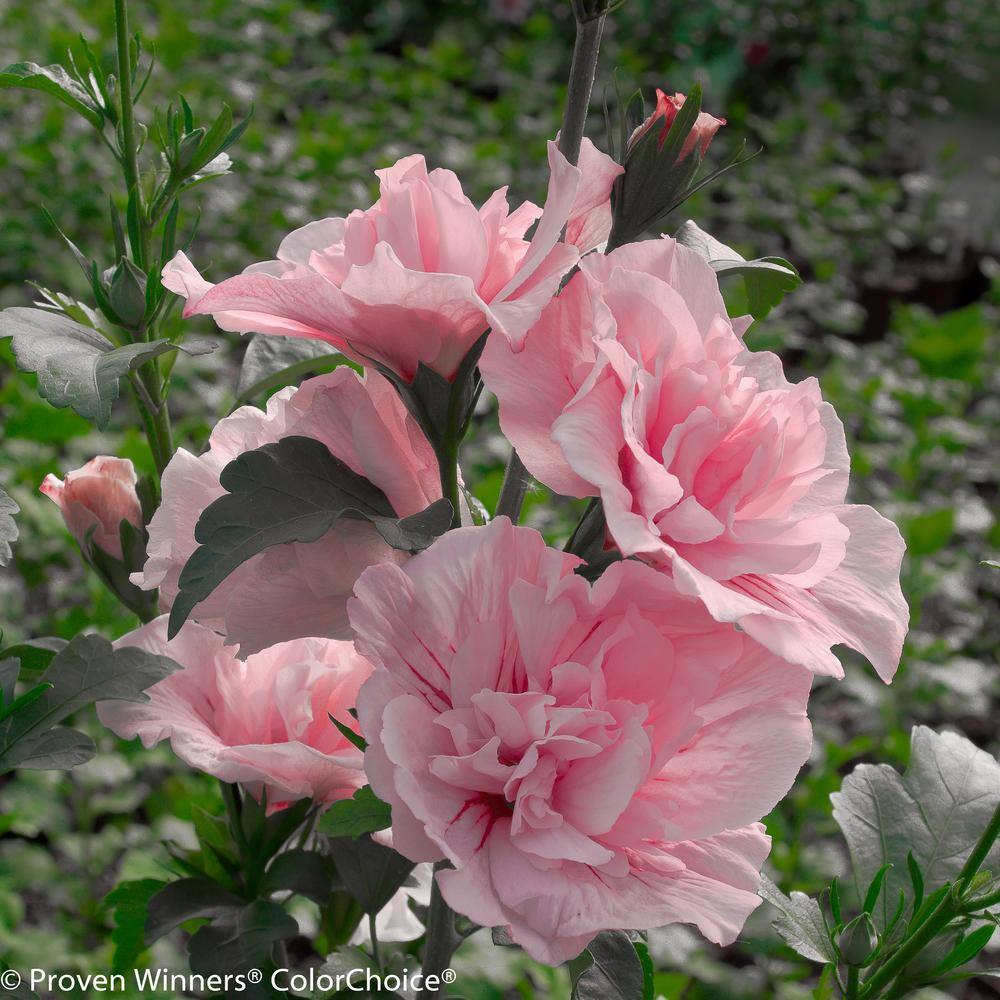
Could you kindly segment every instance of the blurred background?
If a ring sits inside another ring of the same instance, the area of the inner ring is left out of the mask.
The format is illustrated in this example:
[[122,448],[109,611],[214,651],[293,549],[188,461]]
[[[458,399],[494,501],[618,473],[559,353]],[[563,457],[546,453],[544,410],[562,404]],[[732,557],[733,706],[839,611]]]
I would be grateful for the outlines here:
[[[913,723],[956,729],[995,754],[1000,747],[997,664],[999,571],[982,564],[1000,549],[997,484],[1000,276],[1000,11],[977,0],[714,0],[629,0],[608,22],[589,135],[604,147],[600,96],[616,66],[623,91],[705,87],[705,109],[728,120],[709,154],[720,161],[744,138],[765,151],[682,206],[674,226],[689,218],[747,256],[778,254],[794,262],[806,283],[747,335],[750,347],[779,351],[793,380],[815,374],[846,424],[853,460],[852,500],[872,503],[899,523],[909,544],[903,582],[912,610],[912,629],[898,680],[886,689],[859,659],[842,684],[820,684],[814,699],[816,751],[790,797],[767,821],[775,842],[769,871],[782,888],[814,891],[845,866],[827,795],[863,759],[903,766]],[[544,143],[558,128],[573,36],[569,5],[561,0],[331,0],[325,3],[284,0],[150,0],[133,6],[133,24],[155,48],[158,64],[142,102],[151,111],[179,92],[206,118],[226,99],[238,114],[254,105],[254,122],[233,150],[234,174],[199,189],[203,216],[190,256],[212,281],[272,255],[283,233],[314,218],[345,214],[374,200],[373,170],[415,150],[458,172],[474,200],[508,183],[514,200],[545,197]],[[27,771],[0,788],[0,953],[17,967],[59,954],[79,969],[106,969],[110,923],[103,897],[119,878],[158,874],[163,836],[189,841],[192,803],[215,809],[216,787],[177,766],[167,752],[146,752],[102,734],[99,758],[69,775]],[[0,480],[22,506],[15,565],[0,572],[0,625],[7,641],[95,628],[116,637],[135,624],[83,569],[54,505],[36,493],[44,474],[78,467],[95,453],[115,453],[148,464],[142,430],[123,405],[106,434],[39,399],[0,341]],[[111,157],[84,123],[41,95],[0,91],[0,306],[28,304],[35,295],[28,282],[86,297],[77,265],[40,213],[43,204],[87,255],[108,256],[111,240],[105,191],[114,184]],[[652,935],[659,992],[666,997],[810,997],[813,973],[768,928],[774,912],[762,905],[737,945],[723,952],[680,927]],[[113,31],[111,0],[0,0],[0,61],[62,62],[82,30],[97,50],[111,54]],[[172,403],[178,442],[195,451],[232,403],[243,342],[217,333],[224,351],[177,365]],[[472,948],[459,984],[469,1000],[564,997],[565,982],[501,951]],[[505,455],[487,406],[482,439],[466,454],[466,478],[489,507],[496,499]],[[543,515],[541,489],[529,501],[528,519],[557,539],[564,537],[574,513],[563,504]],[[998,979],[979,978],[953,987],[953,996],[999,997]],[[736,283],[727,289],[733,314],[743,312]]]

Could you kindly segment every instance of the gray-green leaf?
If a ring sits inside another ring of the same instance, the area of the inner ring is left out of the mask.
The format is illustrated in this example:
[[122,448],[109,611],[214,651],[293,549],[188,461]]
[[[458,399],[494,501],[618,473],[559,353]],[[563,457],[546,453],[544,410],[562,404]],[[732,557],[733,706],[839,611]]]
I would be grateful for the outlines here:
[[103,113],[89,93],[58,64],[44,67],[31,62],[22,62],[10,65],[0,72],[0,88],[15,88],[39,90],[55,97],[73,109],[98,129],[103,126]]
[[339,364],[347,363],[347,359],[330,345],[323,341],[311,338],[256,334],[252,339],[243,358],[236,394],[238,403],[247,402],[273,390],[295,383],[304,376],[330,371]]
[[687,220],[675,234],[678,241],[703,256],[719,276],[743,276],[749,310],[754,319],[761,320],[791,291],[801,284],[801,278],[792,264],[783,258],[771,256],[748,260],[698,227],[693,221]]
[[799,954],[813,961],[825,963],[837,963],[837,957],[825,926],[818,901],[802,892],[792,891],[790,896],[785,895],[768,877],[762,875],[759,893],[762,898],[780,911],[781,915],[773,922],[773,926],[784,941]]
[[378,913],[404,884],[415,867],[414,863],[390,848],[377,843],[368,835],[357,839],[349,838],[331,838],[327,840],[328,847],[336,865],[339,876],[349,892],[367,913]]
[[[834,817],[846,837],[853,864],[854,876],[862,892],[883,865],[893,865],[886,875],[884,891],[872,915],[880,929],[890,919],[901,889],[911,899],[912,891],[906,857],[911,850],[921,870],[927,894],[955,878],[1000,800],[1000,763],[963,737],[950,733],[938,733],[919,725],[912,730],[910,763],[902,776],[888,765],[859,765],[842,783],[841,791],[832,795]],[[1000,871],[1000,844],[995,844],[982,867],[992,871]]]
[[573,1000],[643,1000],[645,989],[645,980],[642,963],[628,934],[619,930],[601,932],[588,946],[587,950],[593,963],[581,973],[574,985]]
[[39,767],[68,765],[43,763],[47,754],[58,760],[60,754],[78,755],[84,752],[86,746],[68,730],[54,730],[56,726],[74,712],[99,700],[146,701],[144,690],[179,668],[169,657],[152,654],[135,647],[113,648],[106,639],[94,634],[75,637],[52,661],[38,682],[51,686],[44,694],[0,723],[0,774],[17,766]]
[[13,557],[12,544],[17,539],[19,532],[18,527],[14,519],[14,515],[20,512],[19,506],[1,486],[0,489],[0,566],[7,566]]
[[118,395],[120,378],[143,363],[162,354],[179,349],[192,353],[203,353],[206,347],[182,348],[166,339],[115,346],[99,332],[58,313],[40,309],[13,307],[0,312],[0,337],[11,336],[15,356],[19,369],[37,374],[39,393],[53,405],[60,408],[70,407],[82,416],[95,422],[99,428],[105,427],[110,417],[112,404]]
[[180,590],[171,610],[168,635],[175,636],[194,608],[245,561],[271,546],[294,542],[307,543],[317,541],[342,518],[368,520],[392,548],[419,552],[451,525],[451,505],[445,498],[407,519],[397,517],[384,492],[333,455],[319,440],[302,436],[290,436],[238,456],[223,469],[219,483],[229,492],[203,510],[194,534],[200,544],[182,570],[179,580]]

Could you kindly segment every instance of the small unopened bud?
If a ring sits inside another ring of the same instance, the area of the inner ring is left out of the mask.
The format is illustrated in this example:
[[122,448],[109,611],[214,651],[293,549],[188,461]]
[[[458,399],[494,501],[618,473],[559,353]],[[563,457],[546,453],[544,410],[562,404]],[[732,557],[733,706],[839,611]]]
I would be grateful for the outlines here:
[[130,261],[123,257],[112,273],[108,294],[110,303],[116,314],[127,327],[135,328],[141,324],[146,311],[146,275]]
[[63,481],[51,474],[47,475],[39,490],[58,505],[68,529],[81,546],[94,545],[119,561],[123,556],[120,531],[121,522],[127,519],[137,530],[143,527],[143,515],[136,487],[137,479],[131,460],[102,455],[92,459],[79,469],[67,472]]
[[[673,122],[687,99],[685,94],[677,93],[671,96],[657,88],[657,104],[652,114],[634,131],[627,144],[627,154],[631,153],[645,136],[652,133],[659,148],[662,149]],[[713,138],[720,127],[726,124],[726,119],[717,118],[701,110],[678,155],[678,162],[682,161],[697,147],[703,157],[706,153]]]
[[202,126],[182,137],[177,150],[177,165],[180,170],[186,169],[192,162],[207,132]]
[[845,926],[838,939],[838,948],[844,962],[849,966],[862,967],[868,964],[878,945],[878,939],[875,927],[869,914],[864,912],[851,921]]

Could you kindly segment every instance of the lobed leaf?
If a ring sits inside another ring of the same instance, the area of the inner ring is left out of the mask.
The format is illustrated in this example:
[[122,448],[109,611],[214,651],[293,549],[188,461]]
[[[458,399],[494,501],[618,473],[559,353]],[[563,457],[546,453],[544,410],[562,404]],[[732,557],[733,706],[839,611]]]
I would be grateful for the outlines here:
[[4,489],[0,486],[0,566],[7,566],[13,557],[12,544],[18,538],[19,530],[13,515],[20,512],[20,507]]
[[647,995],[644,966],[630,937],[623,930],[603,931],[588,945],[587,950],[592,962],[578,977],[574,984],[572,1000],[644,1000]]
[[[891,916],[890,910],[901,889],[910,900],[914,894],[914,864],[920,880],[920,889],[932,893],[947,882],[954,880],[1000,800],[1000,763],[963,737],[950,733],[939,734],[926,727],[916,726],[911,733],[911,759],[903,776],[887,765],[860,765],[844,780],[841,790],[831,796],[834,817],[847,839],[858,887],[867,886],[885,864],[894,866],[886,872],[884,891],[872,914],[882,930]],[[1000,844],[995,844],[983,866],[989,870],[1000,870]]]
[[319,339],[256,334],[251,340],[244,356],[236,391],[237,404],[248,402],[271,391],[294,383],[304,376],[332,370],[340,364],[350,363],[343,355],[329,344]]
[[180,349],[190,353],[203,353],[214,348],[205,344],[184,348],[166,339],[115,346],[99,332],[58,313],[36,308],[12,307],[0,312],[0,337],[10,336],[17,364],[21,370],[37,374],[39,393],[57,408],[69,407],[103,429],[110,419],[112,404],[118,395],[120,379],[142,364],[160,355]]
[[332,454],[320,440],[301,436],[290,436],[238,456],[223,469],[219,483],[229,492],[204,509],[194,532],[199,545],[182,570],[179,580],[180,590],[170,612],[169,636],[175,636],[194,608],[240,565],[271,546],[295,542],[309,543],[318,540],[342,518],[366,520],[373,525],[390,547],[419,552],[451,525],[451,505],[446,499],[438,500],[423,511],[404,519],[397,517],[384,492]]
[[327,842],[341,880],[349,892],[367,913],[378,913],[406,882],[416,864],[392,849],[377,843],[368,835],[357,839],[346,837],[329,838]]
[[147,949],[145,926],[150,899],[164,888],[166,883],[155,878],[120,882],[105,898],[105,902],[111,909],[115,926],[111,932],[110,939],[113,946],[112,972],[122,972],[134,967],[138,959]]
[[335,802],[322,817],[319,824],[319,831],[330,837],[351,837],[356,838],[364,834],[387,829],[391,826],[391,807],[376,796],[370,786],[366,785],[355,792],[353,797]]
[[62,767],[80,763],[82,755],[92,750],[92,742],[71,730],[54,729],[60,722],[77,710],[100,700],[117,699],[135,701],[146,701],[145,689],[178,669],[178,665],[167,657],[156,655],[134,647],[113,648],[107,640],[95,635],[79,635],[54,657],[39,681],[50,688],[24,709],[5,719],[0,725],[0,773],[15,767]]
[[762,875],[759,893],[761,897],[781,912],[781,916],[773,923],[774,928],[786,943],[799,954],[813,961],[825,963],[836,963],[838,959],[828,933],[818,901],[802,892],[792,891],[790,896],[786,895],[766,875]]
[[752,260],[748,260],[698,227],[693,221],[687,220],[676,233],[677,240],[702,255],[719,276],[743,276],[749,310],[754,319],[761,320],[791,291],[801,284],[801,278],[792,264],[780,257],[764,257]]

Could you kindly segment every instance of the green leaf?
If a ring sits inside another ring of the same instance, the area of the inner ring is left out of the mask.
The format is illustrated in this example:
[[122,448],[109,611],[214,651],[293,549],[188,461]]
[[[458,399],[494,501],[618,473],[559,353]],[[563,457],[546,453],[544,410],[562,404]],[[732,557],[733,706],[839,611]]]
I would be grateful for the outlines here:
[[762,875],[759,893],[761,897],[781,912],[781,916],[773,923],[774,928],[784,941],[799,954],[813,961],[825,963],[837,962],[837,956],[829,937],[819,904],[817,900],[801,892],[793,890],[790,896],[785,895],[767,876]]
[[586,948],[592,962],[579,976],[574,983],[572,1000],[643,1000],[646,995],[645,976],[643,965],[629,936],[621,930],[601,932]]
[[[902,777],[890,766],[861,764],[844,781],[840,792],[831,796],[834,817],[846,837],[858,886],[867,886],[885,864],[894,865],[886,874],[882,900],[872,912],[877,926],[882,930],[891,916],[890,910],[901,889],[911,899],[913,890],[907,857],[911,852],[922,876],[923,886],[929,894],[957,876],[969,852],[984,829],[1000,799],[1000,763],[963,737],[950,733],[939,734],[920,725],[912,730],[910,763]],[[1000,871],[1000,843],[993,847],[983,867]]]
[[10,65],[0,72],[0,88],[15,88],[39,90],[56,98],[73,109],[98,129],[102,128],[104,119],[102,112],[89,93],[59,65],[43,67],[31,62],[22,62]]
[[111,933],[110,938],[114,948],[112,960],[112,972],[121,972],[133,968],[137,960],[147,949],[145,934],[148,904],[151,898],[164,888],[166,883],[155,878],[122,882],[106,896],[105,903],[111,908],[115,926]]
[[236,392],[237,403],[245,403],[279,388],[297,383],[304,376],[330,371],[339,365],[351,363],[342,354],[326,342],[311,338],[257,334],[251,340],[244,356]]
[[4,489],[0,486],[0,566],[7,566],[13,557],[12,546],[19,534],[19,530],[13,516],[20,512],[20,507]]
[[376,796],[370,786],[366,785],[355,792],[353,797],[335,802],[322,817],[319,824],[319,831],[330,837],[355,837],[389,828],[391,824],[391,807]]
[[198,930],[188,943],[191,971],[201,975],[222,975],[270,966],[273,962],[274,947],[277,942],[290,939],[299,933],[298,923],[277,903],[265,900],[257,900],[236,911],[229,911]]
[[13,349],[19,369],[38,374],[39,393],[53,405],[60,408],[69,407],[104,429],[110,418],[112,403],[118,395],[120,379],[143,363],[162,354],[179,349],[192,353],[203,353],[207,345],[181,348],[167,339],[137,343],[116,347],[100,333],[61,314],[40,309],[13,307],[0,312],[0,337],[12,336]]
[[642,939],[633,941],[633,946],[639,959],[643,973],[643,1000],[655,1000],[655,970],[648,946]]
[[423,363],[419,363],[412,381],[408,382],[385,365],[355,349],[355,353],[392,383],[408,411],[421,427],[436,450],[452,435],[463,436],[473,413],[482,385],[476,369],[490,332],[488,328],[471,346],[450,381]]
[[341,880],[349,892],[367,913],[378,913],[406,881],[415,867],[414,863],[391,849],[375,842],[367,835],[357,839],[349,837],[329,838],[327,842]]
[[881,892],[886,874],[892,866],[891,864],[886,864],[879,869],[868,887],[862,908],[865,913],[871,914],[877,902]]
[[755,319],[762,320],[791,291],[801,284],[801,278],[792,264],[781,257],[764,257],[752,260],[748,260],[698,227],[693,221],[687,220],[675,234],[678,241],[699,253],[713,268],[720,277],[741,275],[744,280],[749,311]]
[[267,869],[263,885],[263,894],[285,891],[292,891],[322,905],[327,902],[336,884],[336,870],[328,857],[316,851],[300,849],[293,849],[275,857]]
[[368,743],[362,736],[349,726],[332,715],[333,714],[327,713],[330,720],[343,736],[357,748],[363,752],[367,749]]
[[996,928],[991,923],[978,928],[962,938],[935,968],[931,974],[935,977],[941,976],[971,961],[979,955],[991,940]]
[[100,700],[119,699],[133,701],[147,701],[144,690],[179,668],[173,660],[132,647],[113,648],[107,640],[95,635],[76,636],[55,658],[39,680],[52,686],[25,710],[0,723],[0,773],[17,766],[45,767],[65,765],[43,762],[62,754],[79,754],[85,747],[78,733],[52,728],[77,710]]
[[212,919],[242,908],[245,902],[216,883],[206,879],[186,878],[168,884],[148,898],[144,933],[147,947],[189,919]]
[[17,768],[36,770],[68,770],[92,759],[96,752],[96,747],[90,737],[74,729],[58,726],[41,734],[22,747],[18,747],[18,756],[15,763]]
[[368,520],[391,547],[409,551],[423,550],[451,525],[451,505],[446,499],[439,500],[423,511],[408,518],[398,518],[383,492],[332,454],[321,441],[303,436],[291,436],[238,456],[223,469],[219,483],[229,492],[202,511],[194,535],[200,544],[182,570],[179,580],[180,590],[170,612],[169,635],[174,637],[195,606],[245,561],[269,547],[292,542],[316,542],[342,518]]

